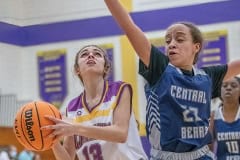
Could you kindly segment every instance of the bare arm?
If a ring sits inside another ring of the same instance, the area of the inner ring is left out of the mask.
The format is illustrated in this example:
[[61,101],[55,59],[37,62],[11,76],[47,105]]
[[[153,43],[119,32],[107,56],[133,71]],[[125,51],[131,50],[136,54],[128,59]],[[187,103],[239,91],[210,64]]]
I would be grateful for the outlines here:
[[128,129],[129,125],[130,115],[131,97],[130,92],[128,87],[124,87],[123,90],[121,98],[114,112],[113,124],[110,126],[103,127],[93,126],[84,126],[80,124],[76,123],[70,123],[63,120],[52,117],[46,116],[48,119],[56,123],[56,125],[51,125],[42,127],[42,129],[54,129],[54,131],[48,136],[51,137],[55,137],[55,136],[59,137],[66,136],[79,135],[95,139],[99,139],[107,141],[117,142],[118,143],[122,143],[126,141],[128,133]]
[[136,52],[140,58],[144,63],[147,67],[149,64],[150,58],[150,54],[151,46],[150,42],[145,35],[141,29],[135,24],[130,16],[126,10],[121,4],[119,1],[120,0],[105,0],[105,2],[109,10],[116,21],[121,28],[125,33]]
[[[213,138],[214,136],[214,110],[213,112],[212,110],[210,120],[209,131],[211,134]],[[211,151],[215,150],[214,149],[214,145],[215,137],[212,142],[213,143],[211,143],[208,145]]]
[[105,127],[85,126],[80,126],[78,127],[78,131],[81,135],[96,139],[98,139],[115,142],[120,143],[122,143],[126,141],[128,134],[129,123],[130,117],[131,96],[128,87],[123,88],[123,92],[120,100],[119,103],[114,112],[113,123],[113,125]]
[[240,60],[238,60],[228,63],[228,69],[226,74],[224,78],[224,82],[225,81],[239,74],[240,74]]
[[65,137],[63,144],[63,145],[58,142],[57,142],[52,146],[52,150],[56,159],[57,160],[66,160],[66,159],[70,160],[74,160],[75,158],[75,149],[74,140],[73,136],[69,136],[71,137]]

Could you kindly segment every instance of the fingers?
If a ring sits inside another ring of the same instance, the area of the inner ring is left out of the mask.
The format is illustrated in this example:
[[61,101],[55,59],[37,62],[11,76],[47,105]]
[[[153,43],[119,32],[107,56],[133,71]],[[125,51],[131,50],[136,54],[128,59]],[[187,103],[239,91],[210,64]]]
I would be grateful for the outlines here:
[[62,130],[64,126],[60,124],[57,124],[53,125],[49,125],[43,126],[42,125],[41,130]]
[[58,130],[54,130],[54,131],[46,137],[50,138],[54,138],[55,136],[55,140],[57,137],[61,137],[61,134],[62,132]]
[[63,131],[64,133],[64,130],[58,126],[52,125],[51,126],[47,126],[41,127],[41,130],[51,130],[53,131],[44,136],[46,138],[54,139],[54,141],[57,141],[61,136],[62,138]]
[[45,115],[44,117],[47,118],[47,119],[52,121],[56,123],[62,122],[62,120],[49,115]]
[[41,130],[47,130],[56,129],[56,125],[48,125],[47,126],[43,126],[42,125]]
[[54,122],[56,124],[43,126],[42,125],[41,130],[47,130],[52,132],[48,135],[46,135],[46,137],[51,138],[58,136],[57,137],[67,136],[71,134],[72,123],[66,122],[64,120],[58,119],[54,117],[50,116],[44,116],[48,119]]
[[62,125],[46,125],[48,126],[43,126],[42,125],[41,130],[52,130],[52,132],[45,136],[51,138],[58,136],[60,136],[60,137],[67,133],[65,127]]
[[56,125],[51,125],[43,126],[42,125],[41,130],[45,130],[56,129],[58,127],[57,124],[64,122],[63,120],[55,118],[55,117],[47,115],[44,116],[44,117],[49,120],[53,121]]

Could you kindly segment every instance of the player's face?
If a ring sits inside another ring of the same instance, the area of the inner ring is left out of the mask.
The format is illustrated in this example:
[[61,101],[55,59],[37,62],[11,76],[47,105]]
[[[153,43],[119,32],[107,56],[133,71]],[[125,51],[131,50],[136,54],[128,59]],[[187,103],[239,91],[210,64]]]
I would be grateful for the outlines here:
[[104,54],[102,50],[98,48],[93,46],[89,46],[89,47],[84,48],[78,56],[78,61],[79,71],[81,76],[84,77],[84,75],[89,74],[97,74],[101,76],[103,76],[104,70],[105,59],[104,58]]
[[236,78],[233,78],[225,82],[223,82],[221,89],[221,96],[223,100],[223,101],[227,101],[232,103],[237,102],[238,102],[240,91],[240,85]]
[[166,52],[168,56],[170,61],[174,66],[184,69],[191,69],[192,67],[195,55],[199,50],[200,49],[200,45],[198,43],[194,44],[193,41],[192,36],[188,27],[182,24],[174,24],[168,28],[165,38],[166,46]]

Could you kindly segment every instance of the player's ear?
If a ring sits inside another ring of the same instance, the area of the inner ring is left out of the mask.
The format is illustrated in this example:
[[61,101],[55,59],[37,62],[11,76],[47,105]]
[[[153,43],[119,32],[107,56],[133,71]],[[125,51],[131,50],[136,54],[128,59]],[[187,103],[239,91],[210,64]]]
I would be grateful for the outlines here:
[[104,67],[103,74],[104,72],[104,77],[109,74],[110,70],[110,64],[106,64]]
[[104,72],[107,73],[110,67],[111,66],[107,65],[104,67]]
[[197,43],[193,46],[195,46],[195,54],[196,54],[200,51],[201,47],[201,44],[199,43]]
[[76,75],[80,75],[80,68],[79,67],[75,67],[75,70],[74,71]]

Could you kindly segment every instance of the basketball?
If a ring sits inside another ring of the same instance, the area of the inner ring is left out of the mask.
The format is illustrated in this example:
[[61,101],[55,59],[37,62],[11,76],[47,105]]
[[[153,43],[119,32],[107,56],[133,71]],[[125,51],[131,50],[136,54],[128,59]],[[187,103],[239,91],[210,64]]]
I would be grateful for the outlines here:
[[49,103],[42,101],[34,101],[36,102],[31,102],[24,105],[19,109],[15,117],[14,125],[13,129],[16,137],[20,144],[22,144],[26,149],[34,151],[42,151],[49,150],[51,147],[53,143],[54,138],[46,138],[46,136],[50,134],[53,130],[41,130],[41,127],[54,124],[54,123],[43,116],[48,115],[61,119],[62,118],[60,113],[58,109],[53,105]]

